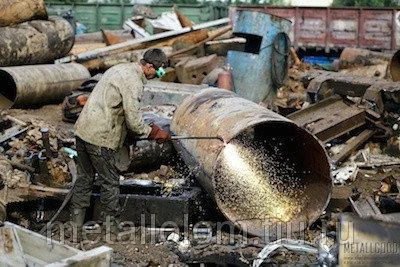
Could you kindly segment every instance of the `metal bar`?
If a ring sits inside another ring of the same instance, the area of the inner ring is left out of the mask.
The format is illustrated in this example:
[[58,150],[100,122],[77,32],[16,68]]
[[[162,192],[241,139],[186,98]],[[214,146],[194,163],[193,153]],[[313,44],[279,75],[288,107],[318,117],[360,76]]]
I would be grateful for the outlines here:
[[225,141],[220,137],[215,137],[199,136],[194,137],[186,136],[173,136],[172,135],[171,140],[192,140],[190,139],[199,140],[210,140],[217,139],[215,140]]
[[337,164],[343,161],[344,160],[354,152],[358,147],[364,143],[371,137],[375,134],[375,130],[371,130],[367,129],[362,132],[358,135],[352,141],[348,143],[344,149],[337,154],[332,157],[333,164]]
[[[217,137],[199,136],[171,136],[171,140],[216,140],[225,141],[221,138],[223,137]],[[136,138],[134,139],[138,141],[145,140],[152,140],[147,137],[143,137],[145,138]]]
[[41,128],[40,131],[42,135],[42,139],[43,145],[45,149],[45,152],[47,159],[51,159],[52,158],[52,154],[51,149],[49,137],[49,129],[47,128]]
[[13,137],[14,137],[26,131],[32,127],[33,126],[30,126],[26,127],[22,129],[9,134],[5,136],[1,136],[0,139],[0,143],[2,143]]

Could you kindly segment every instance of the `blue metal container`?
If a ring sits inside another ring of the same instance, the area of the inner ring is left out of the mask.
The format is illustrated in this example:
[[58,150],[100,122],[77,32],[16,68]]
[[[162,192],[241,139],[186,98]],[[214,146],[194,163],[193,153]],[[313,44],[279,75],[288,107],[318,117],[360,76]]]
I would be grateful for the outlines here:
[[290,42],[286,34],[290,32],[291,21],[267,13],[254,11],[238,11],[236,15],[234,27],[234,35],[246,38],[247,40],[244,51],[228,51],[227,59],[232,68],[234,87],[235,92],[242,97],[258,103],[269,99],[275,95],[277,88],[280,87],[287,75],[288,63],[288,58]]
[[311,65],[320,67],[324,69],[324,70],[328,70],[330,71],[334,70],[334,68],[333,64],[334,60],[338,59],[338,57],[318,56],[304,56],[303,58],[303,62]]

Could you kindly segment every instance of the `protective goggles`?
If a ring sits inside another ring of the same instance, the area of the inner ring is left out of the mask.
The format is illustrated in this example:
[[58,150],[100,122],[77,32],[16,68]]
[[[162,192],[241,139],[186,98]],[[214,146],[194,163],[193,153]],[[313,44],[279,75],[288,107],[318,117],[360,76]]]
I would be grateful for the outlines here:
[[159,78],[163,77],[164,76],[166,72],[164,68],[163,67],[159,67],[156,71],[156,77]]

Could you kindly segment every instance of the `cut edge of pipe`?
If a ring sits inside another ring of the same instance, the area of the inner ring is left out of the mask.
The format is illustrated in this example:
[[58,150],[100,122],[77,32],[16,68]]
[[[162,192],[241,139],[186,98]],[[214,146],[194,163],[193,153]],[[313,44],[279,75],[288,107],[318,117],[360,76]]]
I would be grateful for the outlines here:
[[7,109],[12,107],[15,102],[17,98],[17,86],[13,76],[8,72],[2,69],[0,69],[0,84],[3,84],[0,88],[0,108]]

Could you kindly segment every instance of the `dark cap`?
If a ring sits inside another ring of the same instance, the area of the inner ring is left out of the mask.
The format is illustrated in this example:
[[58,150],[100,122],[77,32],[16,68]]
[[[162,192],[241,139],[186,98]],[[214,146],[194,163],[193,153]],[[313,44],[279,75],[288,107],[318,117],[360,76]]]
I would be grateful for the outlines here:
[[168,60],[166,54],[160,49],[156,48],[154,49],[150,49],[145,52],[143,56],[143,61],[144,61],[153,65],[155,69],[158,69],[160,67],[166,67],[168,62]]

